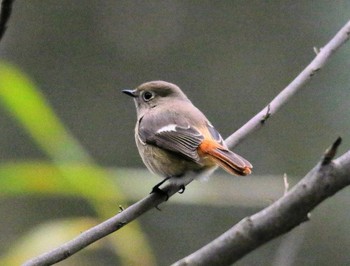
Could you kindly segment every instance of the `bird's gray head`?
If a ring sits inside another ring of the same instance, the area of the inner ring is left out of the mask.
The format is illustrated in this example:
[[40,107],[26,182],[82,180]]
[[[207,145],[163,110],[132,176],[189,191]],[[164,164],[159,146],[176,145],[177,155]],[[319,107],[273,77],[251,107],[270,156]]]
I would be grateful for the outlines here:
[[155,107],[161,105],[169,104],[169,101],[175,100],[176,101],[189,101],[187,97],[181,90],[177,85],[168,82],[162,81],[151,81],[142,84],[133,90],[123,90],[124,93],[134,98],[135,103],[138,115],[143,113],[150,109]]

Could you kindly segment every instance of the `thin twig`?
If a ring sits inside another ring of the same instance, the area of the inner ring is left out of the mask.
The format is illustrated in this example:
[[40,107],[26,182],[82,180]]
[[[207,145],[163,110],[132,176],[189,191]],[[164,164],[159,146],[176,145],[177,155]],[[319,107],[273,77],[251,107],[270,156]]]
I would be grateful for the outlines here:
[[327,149],[324,155],[321,163],[323,164],[321,165],[326,165],[330,163],[331,159],[332,161],[336,153],[338,147],[341,143],[342,140],[341,137],[338,137],[336,141],[333,143],[331,147]]
[[289,186],[288,177],[286,173],[285,173],[283,177],[284,183],[284,195],[288,192],[289,188]]
[[[111,233],[116,231],[149,210],[164,202],[165,198],[158,194],[152,194],[125,209],[114,217],[98,225],[83,233],[71,241],[49,252],[27,261],[24,265],[28,266],[49,265],[65,259],[70,256],[99,239]],[[350,20],[318,54],[314,60],[309,64],[301,74],[268,105],[268,109],[265,108],[250,120],[241,128],[229,137],[226,142],[231,148],[235,146],[252,133],[258,130],[264,124],[260,121],[266,121],[266,115],[271,116],[292,98],[295,93],[300,90],[303,85],[320,69],[321,69],[328,60],[331,54],[349,39],[350,25]],[[239,240],[239,234],[243,233],[252,226],[259,237],[266,242],[268,238],[273,238],[271,234],[277,232],[265,232],[256,221],[263,214],[259,213],[234,226]],[[298,186],[298,189],[293,189],[288,192],[284,198],[283,204],[291,199],[293,203],[289,208],[283,209],[284,205],[279,205],[273,204],[271,208],[281,207],[283,211],[282,215],[289,216],[288,211],[298,211],[300,202],[296,200],[299,194],[299,190],[308,189],[312,197],[312,193],[319,194],[315,187],[308,187],[308,184]],[[168,193],[169,197],[176,193],[181,188],[168,184],[161,188]],[[330,185],[331,192],[334,193],[342,188],[337,182],[334,186]],[[301,208],[304,215],[303,221],[308,220],[308,213],[305,208]],[[242,249],[252,250],[255,246],[244,245]],[[312,201],[315,207],[322,199]],[[268,217],[264,216],[260,219],[268,219]],[[344,159],[347,167],[349,162]],[[293,227],[290,222],[290,226],[289,231]],[[350,157],[350,154],[341,157]],[[302,221],[298,220],[294,223],[299,223]],[[349,174],[350,169],[346,169]],[[217,255],[211,253],[213,257]],[[336,183],[339,178],[337,176]]]
[[0,23],[0,40],[1,40],[7,28],[7,23],[10,17],[12,10],[12,5],[14,1],[15,0],[3,0],[1,4]]

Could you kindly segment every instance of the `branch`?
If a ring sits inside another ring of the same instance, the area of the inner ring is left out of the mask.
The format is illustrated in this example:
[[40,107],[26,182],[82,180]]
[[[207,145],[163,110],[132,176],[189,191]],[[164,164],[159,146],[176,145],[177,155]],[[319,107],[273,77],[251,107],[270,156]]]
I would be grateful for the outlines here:
[[335,161],[331,161],[340,142],[340,137],[326,153],[320,163],[306,175],[303,179],[281,198],[268,207],[250,217],[244,219],[213,241],[187,257],[173,264],[173,266],[196,265],[230,265],[238,260],[251,251],[272,239],[286,233],[303,222],[309,220],[309,212],[324,200],[350,184],[350,150]]
[[[51,265],[67,258],[84,248],[102,238],[120,229],[127,224],[140,216],[147,211],[156,207],[166,200],[166,196],[159,193],[152,193],[143,199],[123,210],[120,213],[113,217],[80,234],[79,236],[55,249],[25,262],[22,266],[30,266]],[[170,197],[182,188],[168,184],[161,188],[167,192]]]
[[[149,195],[143,199],[124,210],[120,213],[106,221],[86,231],[74,239],[51,251],[41,255],[26,262],[24,266],[43,265],[50,265],[65,259],[87,246],[109,234],[116,231],[149,210],[157,206],[166,200],[164,196],[155,193]],[[271,116],[281,107],[320,69],[328,60],[331,54],[337,50],[340,46],[348,40],[350,31],[350,20],[322,50],[318,53],[316,57],[304,71],[265,108],[249,121],[240,129],[229,137],[226,141],[230,147],[235,146],[250,134],[258,130],[267,120]],[[257,231],[260,238],[267,238],[256,226],[255,221],[256,217],[252,216],[244,221],[240,226],[249,227],[251,225]],[[179,186],[168,184],[161,188],[171,196],[181,189]],[[317,188],[308,188],[310,191],[319,193]],[[293,205],[297,212],[300,206]],[[292,194],[293,188],[286,196]],[[292,195],[287,197],[293,199]],[[337,185],[336,189],[341,189]]]
[[7,23],[10,17],[12,9],[13,0],[3,0],[1,4],[0,24],[0,40],[1,40],[7,28]]
[[338,49],[349,39],[350,31],[350,21],[348,21],[338,33],[322,48],[317,51],[316,56],[312,62],[281,92],[262,110],[252,118],[243,126],[231,135],[225,140],[226,144],[231,148],[235,147],[239,143],[266,124],[266,121],[280,109],[284,105],[312,78],[326,63],[334,52]]

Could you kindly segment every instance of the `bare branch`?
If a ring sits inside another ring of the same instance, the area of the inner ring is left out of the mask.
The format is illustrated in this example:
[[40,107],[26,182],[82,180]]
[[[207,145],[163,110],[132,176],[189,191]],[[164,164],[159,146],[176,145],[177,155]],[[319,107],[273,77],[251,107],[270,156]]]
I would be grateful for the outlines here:
[[[51,265],[67,258],[89,245],[106,236],[118,230],[130,222],[134,220],[149,210],[156,207],[160,204],[165,201],[166,196],[159,193],[153,193],[136,203],[121,211],[115,216],[82,233],[74,239],[53,250],[32,259],[24,263],[23,266],[28,266]],[[161,188],[166,191],[169,196],[170,197],[181,189],[179,186],[173,186],[168,184]]]
[[[349,152],[333,163],[322,164],[313,169],[302,182],[291,190],[280,200],[266,209],[242,221],[226,233],[236,235],[235,242],[240,251],[235,253],[236,260],[251,250],[272,238],[278,232],[277,228],[286,232],[298,224],[308,219],[307,213],[320,202],[348,184],[344,181],[346,174],[350,172],[350,153]],[[166,198],[159,194],[151,194],[108,220],[88,230],[69,242],[49,252],[27,261],[24,265],[50,265],[68,257],[101,238],[119,229],[142,214],[164,202]],[[288,86],[265,108],[250,120],[241,128],[229,137],[226,141],[231,148],[235,146],[249,135],[257,130],[290,99],[326,63],[332,53],[348,40],[350,31],[350,20],[324,48],[320,50],[316,57],[296,79]],[[161,188],[168,193],[169,197],[179,191],[180,187],[168,184]],[[219,240],[214,241],[214,246],[219,245],[225,254],[225,249],[226,234]],[[211,252],[209,247],[208,253],[214,261],[218,256]],[[322,186],[313,180],[323,179]],[[276,215],[275,217],[267,216],[266,212]],[[304,202],[309,200],[307,207],[303,207]],[[293,219],[285,219],[293,214]],[[285,221],[288,226],[283,226]],[[249,241],[250,236],[254,238]],[[270,230],[264,231],[267,227]],[[231,261],[232,257],[226,260]],[[271,223],[277,221],[278,224]]]
[[273,115],[295,95],[326,63],[331,55],[345,43],[349,39],[350,31],[350,21],[348,21],[346,25],[322,48],[319,50],[314,59],[287,87],[283,90],[262,110],[252,118],[244,125],[225,140],[227,145],[231,148],[235,147],[239,143],[240,143],[251,134],[263,126],[269,118]]
[[12,10],[12,5],[14,1],[12,0],[3,0],[1,4],[0,24],[0,40],[1,40],[7,28],[7,23],[10,17]]
[[[309,219],[308,213],[324,200],[350,184],[350,151],[349,151],[333,162],[330,160],[324,165],[323,160],[310,171],[303,179],[281,198],[271,205],[250,217],[244,219],[213,241],[187,257],[173,264],[173,266],[196,265],[229,265],[235,262],[251,251],[272,239],[286,233],[303,222]],[[332,147],[336,147],[339,142],[339,138]]]

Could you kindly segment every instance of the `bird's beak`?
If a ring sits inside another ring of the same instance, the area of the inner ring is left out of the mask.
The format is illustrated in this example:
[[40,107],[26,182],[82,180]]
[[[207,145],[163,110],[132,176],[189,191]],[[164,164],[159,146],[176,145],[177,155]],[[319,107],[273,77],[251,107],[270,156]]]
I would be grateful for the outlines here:
[[122,92],[130,96],[135,98],[136,97],[138,96],[136,88],[135,90],[125,89],[123,90],[122,91]]

